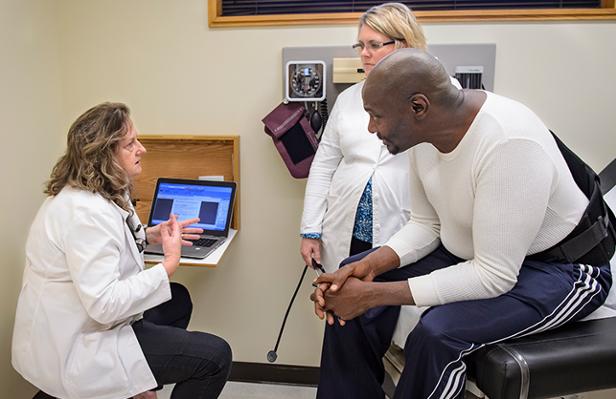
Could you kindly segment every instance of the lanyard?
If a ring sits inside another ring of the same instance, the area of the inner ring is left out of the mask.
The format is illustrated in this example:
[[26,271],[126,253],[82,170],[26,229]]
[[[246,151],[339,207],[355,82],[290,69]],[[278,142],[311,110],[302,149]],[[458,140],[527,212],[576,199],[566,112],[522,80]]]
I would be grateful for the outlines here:
[[139,253],[143,253],[147,245],[147,241],[145,237],[145,228],[143,233],[139,234],[144,226],[141,224],[134,226],[133,221],[132,215],[129,215],[126,219],[126,223],[132,235]]

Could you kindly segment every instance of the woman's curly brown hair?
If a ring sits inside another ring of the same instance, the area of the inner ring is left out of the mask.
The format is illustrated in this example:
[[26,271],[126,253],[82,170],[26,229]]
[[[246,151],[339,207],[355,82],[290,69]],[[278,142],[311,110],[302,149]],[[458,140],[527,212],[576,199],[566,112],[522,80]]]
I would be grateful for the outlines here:
[[130,128],[130,112],[126,104],[106,102],[93,107],[77,118],[70,128],[68,134],[66,151],[53,168],[50,178],[46,185],[45,193],[50,196],[56,196],[66,185],[98,194],[113,202],[125,210],[131,212],[127,194],[130,187],[130,180],[123,169],[114,157],[118,144],[127,133]]

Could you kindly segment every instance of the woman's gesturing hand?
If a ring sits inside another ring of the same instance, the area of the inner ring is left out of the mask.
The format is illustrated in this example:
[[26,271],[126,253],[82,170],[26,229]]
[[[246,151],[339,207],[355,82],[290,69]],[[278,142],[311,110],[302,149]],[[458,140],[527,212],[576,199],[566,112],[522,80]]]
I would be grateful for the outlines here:
[[[201,220],[198,218],[190,218],[192,219],[187,219],[177,222],[180,228],[182,241],[181,242],[183,246],[192,246],[192,240],[197,240],[203,232],[203,228],[189,227],[186,226],[194,225]],[[146,228],[146,234],[148,243],[157,244],[162,244],[161,229],[162,224],[158,224],[158,225]]]
[[173,274],[179,265],[181,254],[182,237],[180,225],[176,220],[176,216],[172,214],[168,221],[159,224],[160,228],[160,235],[162,242],[162,246],[164,255],[164,259],[162,263],[169,277]]

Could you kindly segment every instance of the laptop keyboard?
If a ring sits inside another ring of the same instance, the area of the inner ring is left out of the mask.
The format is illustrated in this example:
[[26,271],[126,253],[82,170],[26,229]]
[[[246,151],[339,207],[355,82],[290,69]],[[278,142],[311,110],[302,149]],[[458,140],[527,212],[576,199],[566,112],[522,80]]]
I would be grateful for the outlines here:
[[213,245],[213,244],[217,242],[217,240],[208,238],[201,238],[193,241],[193,246],[202,247],[209,247]]

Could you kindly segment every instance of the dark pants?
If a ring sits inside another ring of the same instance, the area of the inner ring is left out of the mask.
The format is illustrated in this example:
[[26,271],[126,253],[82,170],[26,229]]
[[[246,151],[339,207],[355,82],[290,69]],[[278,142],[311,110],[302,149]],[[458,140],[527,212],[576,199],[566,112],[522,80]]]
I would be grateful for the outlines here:
[[[207,333],[186,331],[192,312],[192,304],[188,290],[179,283],[171,283],[172,299],[145,312],[143,318],[132,325],[135,334],[160,389],[165,384],[176,384],[171,396],[172,399],[204,399],[217,398],[229,377],[232,358],[231,348],[223,339]],[[56,399],[39,390],[33,399]]]
[[186,331],[192,311],[192,305],[188,291],[184,286],[171,282],[172,299],[144,313],[144,318],[133,324],[133,329],[152,372],[159,385],[176,383],[171,396],[172,399],[204,399],[217,398],[229,377],[232,359],[231,347],[221,338],[211,334],[195,331]]
[[360,240],[354,237],[353,236],[351,242],[350,247],[349,256],[352,256],[368,250],[372,248],[372,244],[373,243]]
[[49,395],[42,391],[37,392],[33,398],[34,399],[57,399],[54,397]]
[[[395,399],[409,398],[414,399],[436,398],[463,399],[466,367],[464,357],[485,345],[550,329],[585,317],[604,302],[611,285],[611,277],[608,263],[599,267],[575,264],[558,264],[526,260],[521,267],[517,282],[511,291],[495,298],[451,303],[433,307],[424,312],[420,321],[407,338],[404,350],[406,363],[395,393]],[[382,357],[389,347],[399,313],[400,306],[372,308],[362,316],[349,321],[342,327],[337,324],[326,327],[321,361],[320,380],[317,395],[318,399],[372,399],[385,397],[381,387],[384,376]],[[392,270],[379,276],[378,281],[401,281],[446,267],[462,261],[441,247],[414,264]],[[365,256],[368,251],[345,260],[342,265]]]

